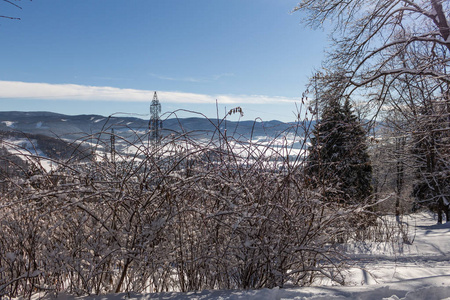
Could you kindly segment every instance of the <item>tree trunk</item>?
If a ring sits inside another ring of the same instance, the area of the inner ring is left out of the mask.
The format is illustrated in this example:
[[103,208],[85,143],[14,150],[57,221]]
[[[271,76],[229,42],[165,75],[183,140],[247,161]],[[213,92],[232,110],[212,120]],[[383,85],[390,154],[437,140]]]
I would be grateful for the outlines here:
[[125,265],[118,283],[116,288],[115,293],[119,293],[125,277],[127,272],[127,270],[132,260],[129,258],[127,258]]

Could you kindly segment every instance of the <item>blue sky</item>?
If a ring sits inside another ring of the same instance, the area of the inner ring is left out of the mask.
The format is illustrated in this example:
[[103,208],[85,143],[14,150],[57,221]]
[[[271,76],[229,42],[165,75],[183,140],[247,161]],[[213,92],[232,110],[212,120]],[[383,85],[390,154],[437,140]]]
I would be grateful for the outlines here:
[[21,10],[0,0],[0,15],[18,17],[22,20],[0,19],[1,54],[0,83],[0,111],[14,110],[27,111],[45,110],[68,114],[97,114],[108,115],[119,112],[139,115],[146,119],[153,91],[157,90],[164,112],[185,109],[197,111],[213,118],[216,114],[216,98],[219,104],[219,114],[223,117],[225,110],[238,106],[243,107],[245,119],[253,119],[295,121],[295,102],[299,103],[309,76],[320,67],[327,41],[325,33],[320,30],[312,31],[301,24],[302,14],[289,12],[298,4],[295,0],[80,0],[37,0],[20,2]]

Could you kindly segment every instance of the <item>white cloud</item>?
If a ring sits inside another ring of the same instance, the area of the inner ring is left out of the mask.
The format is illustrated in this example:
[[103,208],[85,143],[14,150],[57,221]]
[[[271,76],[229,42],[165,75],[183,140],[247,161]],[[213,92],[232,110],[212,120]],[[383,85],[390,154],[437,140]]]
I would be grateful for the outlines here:
[[[101,86],[90,86],[71,84],[32,83],[16,81],[0,81],[0,98],[9,99],[34,99],[53,100],[108,101],[131,102],[147,102],[153,98],[153,91],[149,90],[125,89],[113,87]],[[212,95],[165,91],[158,91],[158,96],[161,101],[172,103],[215,103],[216,99],[222,104],[259,104],[278,103],[282,102],[289,103],[298,102],[298,99],[285,97],[275,97],[260,95]]]

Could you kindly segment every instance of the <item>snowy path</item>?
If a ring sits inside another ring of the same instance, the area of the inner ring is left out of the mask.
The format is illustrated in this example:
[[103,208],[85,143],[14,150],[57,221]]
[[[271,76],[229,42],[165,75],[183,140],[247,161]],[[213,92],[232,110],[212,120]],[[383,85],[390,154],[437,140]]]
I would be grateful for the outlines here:
[[[348,282],[353,285],[365,286],[369,289],[383,287],[388,287],[397,298],[384,294],[383,297],[370,299],[404,299],[441,299],[450,298],[450,223],[438,225],[432,214],[421,213],[405,219],[409,226],[409,237],[414,240],[412,244],[404,244],[399,247],[391,245],[381,245],[375,246],[367,253],[362,252],[351,255],[355,262],[355,267],[349,270],[349,277]],[[422,290],[423,295],[415,291]]]

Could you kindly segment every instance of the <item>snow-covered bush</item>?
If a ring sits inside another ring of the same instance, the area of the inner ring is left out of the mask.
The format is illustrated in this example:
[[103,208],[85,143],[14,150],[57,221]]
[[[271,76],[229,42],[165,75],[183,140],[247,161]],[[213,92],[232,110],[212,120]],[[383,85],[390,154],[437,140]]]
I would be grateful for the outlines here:
[[[45,158],[22,153],[21,157],[28,162],[29,170],[22,176],[12,175],[7,179],[10,189],[2,195],[0,205],[0,295],[27,296],[39,291],[57,293],[62,291],[74,294],[94,294],[129,291],[189,291],[207,289],[253,288],[312,284],[317,276],[325,276],[339,283],[344,283],[342,269],[345,261],[337,246],[341,236],[358,230],[355,216],[363,212],[363,205],[341,205],[323,200],[319,194],[306,188],[303,166],[306,140],[294,135],[294,143],[301,144],[294,153],[292,144],[281,136],[275,137],[271,143],[259,144],[253,141],[235,138],[220,130],[220,123],[209,140],[201,140],[184,131],[164,137],[158,144],[150,145],[147,138],[136,133],[134,138],[115,137],[127,151],[121,151],[91,155],[89,161],[71,160],[55,162],[54,169],[43,169]],[[97,145],[90,136],[85,143],[87,148],[98,149],[102,141],[98,138]],[[292,132],[282,133],[286,135],[298,130],[294,125]]]

